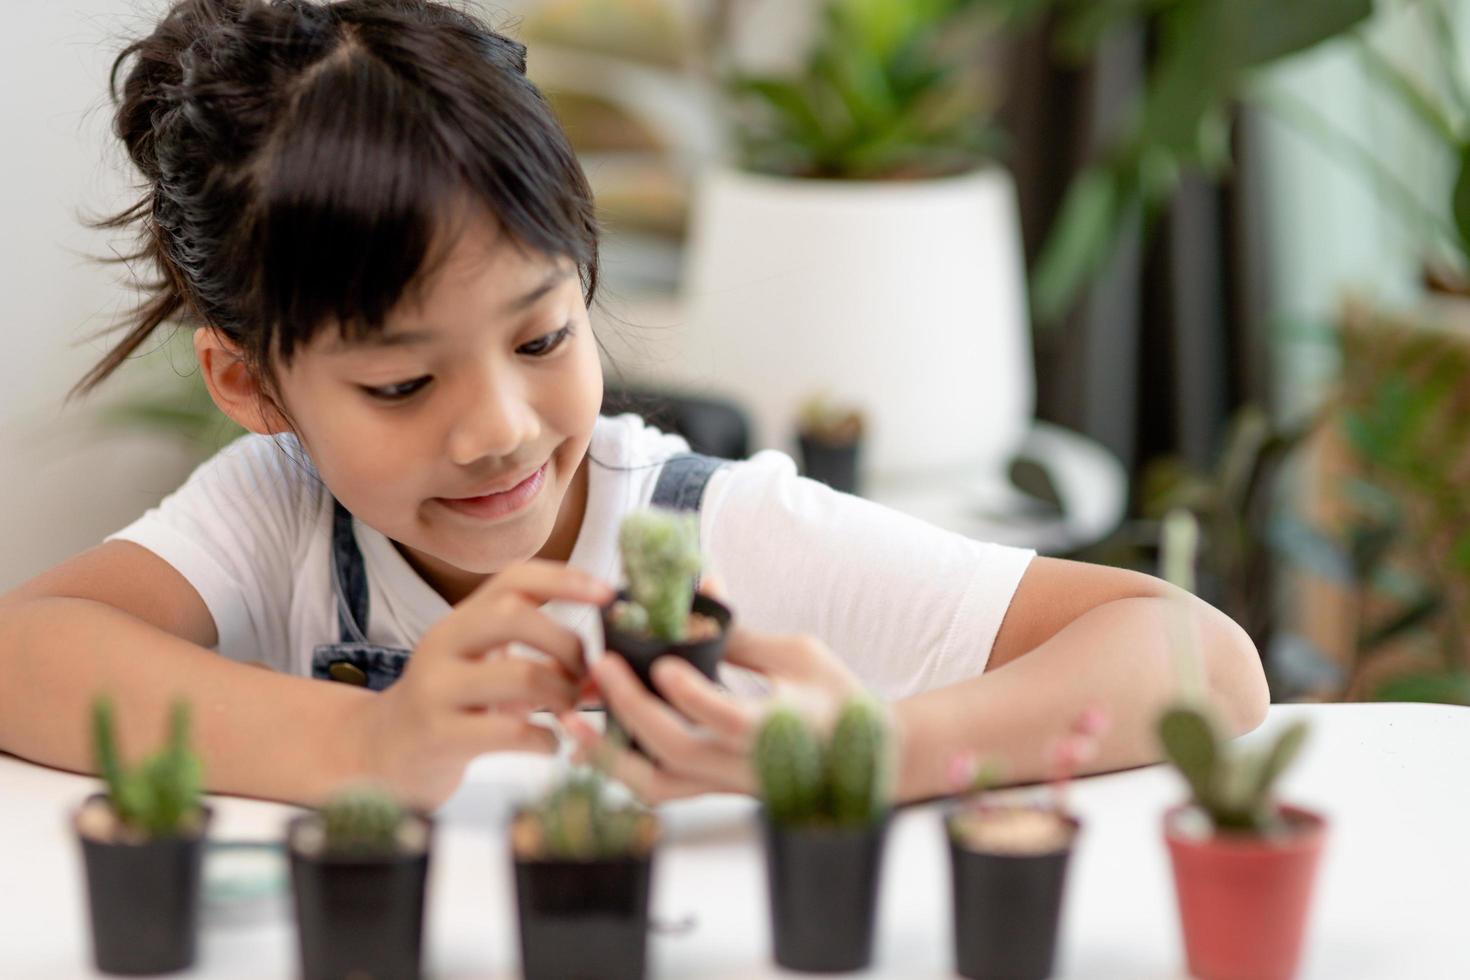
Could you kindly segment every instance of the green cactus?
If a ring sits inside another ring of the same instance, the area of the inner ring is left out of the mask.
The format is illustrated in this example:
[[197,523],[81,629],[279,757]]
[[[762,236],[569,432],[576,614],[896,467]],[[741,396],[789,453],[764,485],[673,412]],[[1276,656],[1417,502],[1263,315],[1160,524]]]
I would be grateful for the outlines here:
[[887,726],[882,706],[869,699],[854,699],[847,704],[838,717],[826,756],[826,770],[831,811],[834,820],[840,825],[859,825],[871,823],[885,811],[889,776]]
[[1168,710],[1160,720],[1159,735],[1167,757],[1189,783],[1193,803],[1209,815],[1217,831],[1256,835],[1267,835],[1280,827],[1280,816],[1272,795],[1273,787],[1301,750],[1307,734],[1307,725],[1301,721],[1287,727],[1273,743],[1257,751],[1238,749],[1232,752],[1207,715],[1195,708],[1177,707]]
[[649,631],[657,638],[677,643],[683,639],[696,588],[696,578],[701,568],[697,515],[649,507],[627,515],[620,526],[619,545],[631,601],[646,611]]
[[541,829],[542,857],[555,860],[591,860],[618,857],[636,853],[644,843],[643,830],[647,814],[643,808],[632,804],[615,804],[609,800],[603,774],[594,768],[572,770],[528,813]]
[[754,762],[766,807],[773,822],[786,825],[832,825],[844,827],[866,826],[880,819],[889,807],[890,740],[887,718],[881,706],[865,695],[850,699],[841,709],[831,735],[824,747],[801,716],[789,707],[778,706],[769,713],[759,730],[754,748]]
[[92,730],[95,767],[106,784],[108,799],[117,818],[125,825],[150,838],[184,835],[192,829],[190,822],[199,813],[203,781],[201,760],[189,749],[189,709],[186,702],[176,701],[171,709],[168,738],[164,747],[131,770],[122,766],[116,746],[112,701],[104,696],[96,699],[93,706]]
[[825,790],[822,749],[804,719],[790,708],[778,706],[770,712],[759,731],[754,748],[754,762],[766,807],[773,821],[784,824],[805,822],[822,809]]
[[398,831],[406,816],[405,811],[395,799],[382,790],[369,786],[356,786],[338,790],[319,810],[324,834],[324,851],[335,856],[390,856],[398,851]]

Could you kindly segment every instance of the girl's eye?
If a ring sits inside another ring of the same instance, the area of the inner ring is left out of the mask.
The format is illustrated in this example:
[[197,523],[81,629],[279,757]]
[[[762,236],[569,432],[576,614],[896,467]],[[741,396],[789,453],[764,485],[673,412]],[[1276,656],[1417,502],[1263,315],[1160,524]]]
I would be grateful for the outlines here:
[[397,401],[404,400],[418,391],[428,384],[432,378],[425,376],[419,378],[382,387],[364,387],[363,390],[372,397],[385,401]]
[[562,344],[572,334],[572,327],[569,325],[534,340],[518,348],[518,352],[533,357],[543,357],[548,355]]

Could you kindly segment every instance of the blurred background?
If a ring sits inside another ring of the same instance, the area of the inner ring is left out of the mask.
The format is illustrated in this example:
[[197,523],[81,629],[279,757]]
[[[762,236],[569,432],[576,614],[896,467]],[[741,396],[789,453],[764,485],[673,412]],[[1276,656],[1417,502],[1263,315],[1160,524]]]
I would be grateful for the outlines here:
[[[1200,591],[1247,626],[1263,652],[1277,700],[1417,699],[1470,702],[1470,287],[1470,13],[1456,0],[529,0],[470,5],[529,47],[530,68],[582,155],[605,221],[604,290],[594,318],[607,355],[608,411],[638,410],[706,451],[736,457],[770,446],[790,452],[810,475],[967,534],[1037,547],[1040,552],[1155,571],[1159,517],[1173,505],[1193,509],[1203,525]],[[107,67],[124,38],[146,31],[163,5],[146,0],[12,0],[0,47],[0,126],[5,148],[0,195],[0,591],[95,543],[174,489],[194,466],[235,434],[204,397],[186,337],[165,338],[91,398],[67,402],[66,392],[107,346],[97,335],[135,302],[127,269],[94,260],[126,249],[82,223],[129,201],[132,176],[108,132]]]

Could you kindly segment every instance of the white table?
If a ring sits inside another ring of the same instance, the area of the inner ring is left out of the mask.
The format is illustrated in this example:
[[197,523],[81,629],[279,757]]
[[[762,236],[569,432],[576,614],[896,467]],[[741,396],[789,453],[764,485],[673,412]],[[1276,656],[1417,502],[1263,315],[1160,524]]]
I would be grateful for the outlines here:
[[[1302,975],[1323,980],[1470,978],[1470,947],[1462,940],[1470,918],[1470,841],[1465,830],[1470,809],[1470,710],[1445,705],[1277,705],[1255,739],[1295,717],[1313,721],[1313,735],[1298,767],[1285,779],[1285,796],[1326,812],[1332,820]],[[1154,980],[1184,976],[1169,869],[1158,826],[1161,810],[1181,796],[1182,784],[1170,770],[1157,766],[1080,781],[1071,800],[1085,823],[1071,875],[1058,964],[1060,977]],[[666,841],[656,865],[654,916],[667,923],[693,918],[689,932],[654,936],[650,949],[652,977],[749,979],[784,975],[771,964],[762,858],[753,829],[751,800],[711,797],[665,807]],[[80,860],[67,818],[70,808],[96,785],[93,780],[0,757],[0,977],[30,980],[92,976]],[[479,759],[462,789],[441,812],[430,889],[426,945],[428,975],[443,978],[519,977],[512,887],[502,829],[509,805],[532,794],[550,773],[546,763],[524,756]],[[895,820],[887,857],[874,976],[909,979],[952,976],[948,868],[935,806],[907,810]],[[260,921],[206,927],[194,976],[260,979],[295,975],[294,928],[283,899]],[[273,839],[292,809],[256,801],[217,797],[217,837]]]

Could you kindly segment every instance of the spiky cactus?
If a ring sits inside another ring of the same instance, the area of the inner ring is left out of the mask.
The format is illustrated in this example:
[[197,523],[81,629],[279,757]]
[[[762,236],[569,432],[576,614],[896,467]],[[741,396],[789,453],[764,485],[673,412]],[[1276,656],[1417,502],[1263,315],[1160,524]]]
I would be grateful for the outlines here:
[[789,707],[777,707],[770,712],[759,731],[754,750],[755,765],[767,809],[773,821],[784,824],[798,823],[808,820],[822,808],[825,780],[821,747],[805,720]]
[[1207,714],[1191,707],[1175,707],[1164,713],[1159,724],[1159,735],[1169,760],[1189,782],[1193,803],[1208,814],[1217,831],[1256,835],[1268,834],[1280,826],[1280,816],[1272,792],[1277,781],[1298,755],[1307,735],[1307,725],[1301,721],[1287,727],[1275,741],[1259,750],[1231,749]]
[[323,846],[327,853],[339,856],[393,855],[398,849],[398,832],[406,816],[405,811],[395,799],[380,789],[368,786],[354,786],[338,791],[319,810],[324,836]]
[[167,742],[163,748],[130,770],[122,766],[117,749],[111,699],[104,696],[94,702],[92,731],[95,766],[106,784],[109,803],[121,823],[150,838],[182,835],[192,828],[188,822],[199,812],[203,781],[201,760],[189,749],[189,709],[186,702],[176,701],[171,710]]
[[623,856],[637,852],[645,843],[644,832],[646,811],[634,804],[613,803],[608,797],[603,776],[595,769],[572,771],[527,813],[539,829],[540,857],[555,860],[590,860]]
[[887,722],[881,706],[871,699],[862,698],[849,701],[838,717],[826,755],[826,769],[832,817],[840,825],[862,825],[875,821],[886,808],[889,776]]
[[619,545],[631,600],[646,612],[648,632],[664,641],[677,642],[683,640],[701,565],[697,515],[657,508],[649,508],[627,515],[620,526]]
[[773,822],[786,825],[826,824],[847,827],[866,826],[881,818],[889,806],[890,739],[887,718],[881,706],[865,695],[850,700],[843,706],[825,747],[820,743],[804,719],[789,707],[777,707],[768,714],[757,736],[753,759],[768,812]]

